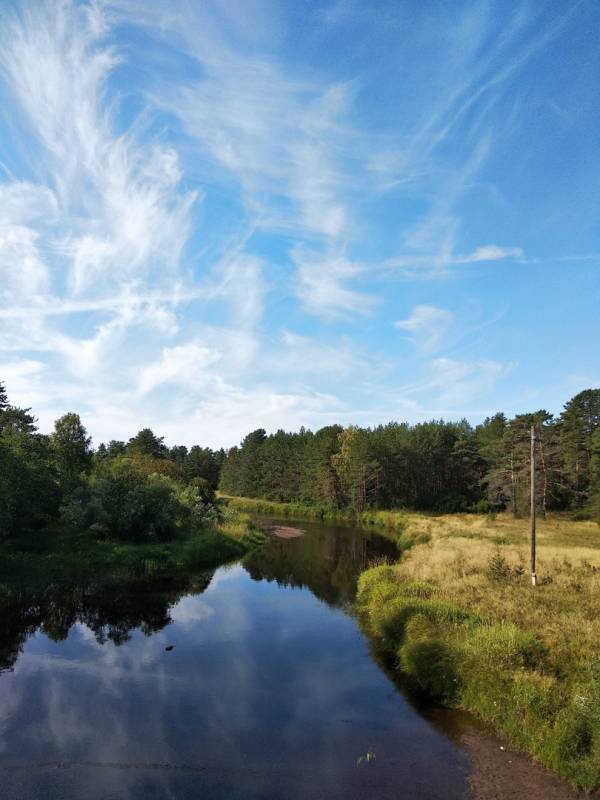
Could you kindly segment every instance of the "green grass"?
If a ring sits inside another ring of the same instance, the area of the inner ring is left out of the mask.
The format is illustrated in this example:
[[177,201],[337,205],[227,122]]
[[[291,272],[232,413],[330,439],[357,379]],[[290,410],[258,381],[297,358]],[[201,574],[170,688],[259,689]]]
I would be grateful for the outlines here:
[[542,585],[531,587],[527,570],[527,520],[446,517],[435,519],[410,514],[405,536],[427,530],[431,541],[411,548],[397,565],[375,567],[361,574],[356,603],[361,622],[377,643],[394,658],[397,668],[419,690],[447,706],[471,710],[514,747],[522,750],[588,792],[600,786],[600,533],[591,523],[571,522],[561,516],[542,521],[537,566]]

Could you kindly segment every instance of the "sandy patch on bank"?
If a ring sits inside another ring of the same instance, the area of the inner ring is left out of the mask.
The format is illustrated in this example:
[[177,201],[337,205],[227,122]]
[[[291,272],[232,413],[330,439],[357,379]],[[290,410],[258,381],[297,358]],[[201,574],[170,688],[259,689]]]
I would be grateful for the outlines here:
[[282,539],[290,539],[299,537],[305,534],[304,530],[298,528],[287,526],[271,525],[264,528],[265,532]]

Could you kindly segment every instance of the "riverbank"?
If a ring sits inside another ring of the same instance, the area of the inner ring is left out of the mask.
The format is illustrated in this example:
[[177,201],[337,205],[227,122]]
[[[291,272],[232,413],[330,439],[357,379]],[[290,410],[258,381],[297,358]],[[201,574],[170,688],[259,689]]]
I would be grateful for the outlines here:
[[96,537],[89,531],[70,530],[54,526],[4,541],[0,550],[0,601],[14,590],[35,590],[56,583],[80,583],[91,577],[97,581],[109,574],[113,580],[120,575],[127,578],[168,573],[175,569],[192,570],[212,569],[241,557],[264,542],[264,534],[253,525],[248,515],[237,512],[228,514],[219,522],[192,532],[184,532],[169,542],[155,543],[131,543]]
[[413,547],[397,565],[378,566],[362,574],[356,603],[365,628],[394,658],[398,669],[411,678],[415,687],[449,707],[468,709],[481,718],[510,746],[526,753],[588,792],[600,786],[600,529],[592,522],[573,522],[559,516],[539,521],[538,587],[531,587],[528,574],[527,522],[503,515],[495,519],[464,515],[429,518],[410,514],[404,534],[414,539],[425,533],[429,540]]

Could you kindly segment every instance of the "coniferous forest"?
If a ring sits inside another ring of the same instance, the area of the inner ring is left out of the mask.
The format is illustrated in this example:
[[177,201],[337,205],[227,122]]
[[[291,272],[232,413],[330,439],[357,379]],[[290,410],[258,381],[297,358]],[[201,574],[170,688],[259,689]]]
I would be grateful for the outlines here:
[[569,510],[583,514],[600,514],[600,389],[584,390],[568,401],[558,418],[544,410],[521,414],[509,419],[500,412],[473,427],[469,422],[430,421],[413,425],[394,422],[372,428],[329,426],[315,432],[303,429],[293,434],[281,430],[269,436],[262,428],[248,434],[239,447],[230,449],[223,463],[220,486],[225,493],[287,502],[296,501],[361,511],[369,507],[388,509],[400,507],[436,512],[509,510],[516,514],[528,512],[529,501],[531,425],[535,425],[536,439],[537,497],[540,511]]

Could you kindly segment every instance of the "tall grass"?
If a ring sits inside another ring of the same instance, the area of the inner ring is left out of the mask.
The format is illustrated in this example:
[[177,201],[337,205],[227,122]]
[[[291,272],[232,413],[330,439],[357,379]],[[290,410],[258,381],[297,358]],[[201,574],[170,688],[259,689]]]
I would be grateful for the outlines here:
[[426,529],[431,541],[412,548],[396,566],[380,566],[363,573],[359,581],[357,607],[365,628],[395,657],[398,669],[411,678],[416,687],[448,706],[469,709],[486,721],[513,746],[522,749],[587,791],[600,786],[600,532],[585,522],[571,522],[559,517],[541,521],[538,564],[541,586],[531,588],[527,571],[527,523],[503,516],[494,522],[483,517],[443,517],[433,519],[409,515],[406,536]]

